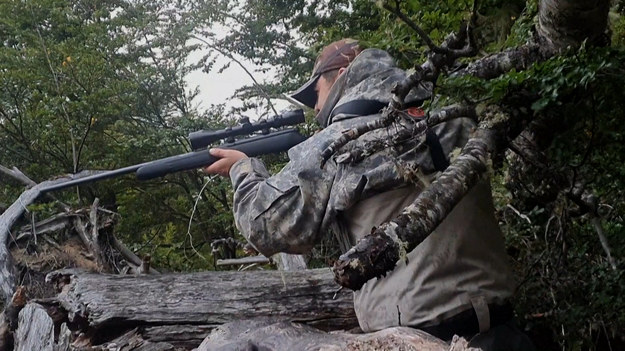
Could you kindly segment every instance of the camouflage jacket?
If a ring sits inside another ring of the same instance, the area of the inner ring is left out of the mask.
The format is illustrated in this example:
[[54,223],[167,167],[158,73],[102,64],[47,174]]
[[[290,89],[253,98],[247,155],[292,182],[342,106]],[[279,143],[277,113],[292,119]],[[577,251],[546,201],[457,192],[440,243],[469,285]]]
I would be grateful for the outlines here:
[[[234,199],[235,220],[239,229],[262,254],[271,255],[278,252],[295,253],[305,253],[313,247],[322,233],[329,229],[339,213],[348,209],[361,199],[405,184],[393,155],[388,152],[380,152],[355,165],[338,165],[331,159],[324,168],[320,168],[322,151],[341,135],[344,130],[366,123],[380,115],[360,116],[341,115],[330,117],[332,106],[338,107],[344,103],[358,99],[372,99],[389,102],[393,84],[406,76],[405,72],[395,67],[394,61],[386,52],[370,48],[359,55],[333,86],[324,109],[320,112],[322,123],[328,126],[304,142],[290,149],[288,153],[290,161],[279,173],[271,176],[260,160],[252,158],[239,161],[231,168],[230,175],[235,190]],[[365,136],[367,140],[388,138],[389,130],[378,130]],[[430,156],[424,153],[422,162],[431,168]],[[413,93],[409,99],[427,98],[426,92],[418,96]],[[351,141],[343,150],[353,148],[356,143]],[[452,133],[448,133],[450,137],[455,137]]]
[[[343,104],[357,100],[390,101],[393,84],[406,77],[406,73],[396,67],[388,54],[378,49],[369,49],[362,52],[333,85],[326,104],[318,116],[326,128],[288,151],[290,162],[278,174],[270,175],[260,160],[253,158],[240,160],[231,168],[230,175],[234,189],[234,209],[236,225],[246,237],[262,254],[271,255],[278,252],[304,253],[310,250],[329,228],[336,233],[343,249],[352,246],[357,239],[369,233],[371,228],[393,217],[419,194],[420,187],[408,184],[404,178],[407,169],[418,170],[420,174],[436,174],[425,140],[417,138],[413,143],[376,152],[357,164],[336,163],[332,158],[321,168],[321,152],[346,130],[381,117],[377,114],[362,116],[331,113]],[[437,324],[442,320],[476,305],[475,301],[490,303],[502,301],[511,295],[512,287],[501,236],[493,215],[494,211],[488,186],[481,185],[459,205],[460,211],[451,214],[442,227],[449,230],[438,230],[409,255],[409,265],[401,264],[385,278],[368,282],[361,291],[355,293],[355,308],[362,330],[369,331],[399,325],[422,326]],[[446,155],[466,142],[473,123],[467,119],[458,119],[433,128]],[[348,143],[341,152],[357,147],[364,142],[388,139],[395,126],[366,133],[359,140]],[[418,90],[407,97],[407,102],[423,100],[428,95],[426,90]]]

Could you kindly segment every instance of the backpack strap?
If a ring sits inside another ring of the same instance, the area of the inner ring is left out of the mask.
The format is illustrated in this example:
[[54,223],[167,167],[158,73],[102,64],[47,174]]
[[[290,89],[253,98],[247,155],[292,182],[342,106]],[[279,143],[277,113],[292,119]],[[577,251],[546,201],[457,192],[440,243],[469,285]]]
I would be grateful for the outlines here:
[[430,155],[432,159],[434,166],[437,171],[444,171],[450,164],[444,153],[442,146],[439,139],[438,135],[429,128],[426,133],[426,138],[425,142],[428,147],[430,151]]
[[337,115],[342,114],[350,115],[363,116],[379,113],[382,109],[389,104],[380,101],[374,100],[368,100],[362,99],[360,100],[353,100],[341,105],[336,107],[332,112],[330,116],[330,120]]

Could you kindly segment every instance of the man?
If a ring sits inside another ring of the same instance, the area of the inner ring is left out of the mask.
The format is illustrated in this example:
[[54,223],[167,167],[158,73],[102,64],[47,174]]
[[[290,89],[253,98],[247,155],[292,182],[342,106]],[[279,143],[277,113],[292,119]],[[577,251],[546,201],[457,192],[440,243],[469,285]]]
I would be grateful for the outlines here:
[[[356,41],[345,39],[333,43],[324,48],[316,61],[311,79],[291,97],[316,110],[317,120],[324,129],[289,151],[290,162],[278,173],[271,176],[260,161],[237,151],[215,149],[210,152],[221,159],[205,169],[207,173],[230,176],[234,189],[234,210],[237,226],[258,251],[268,256],[278,252],[304,253],[312,248],[324,232],[330,229],[335,233],[343,251],[347,250],[374,227],[392,218],[414,201],[423,186],[406,183],[405,174],[417,168],[425,183],[445,167],[449,153],[465,144],[474,123],[464,117],[433,128],[434,142],[420,140],[376,152],[355,164],[337,163],[333,158],[320,168],[320,156],[323,150],[340,136],[343,131],[381,117],[379,110],[390,102],[392,85],[406,77],[406,73],[396,67],[393,60],[386,52],[375,49],[361,50]],[[508,302],[514,288],[507,262],[502,236],[495,218],[489,183],[484,181],[472,189],[429,238],[408,254],[407,264],[403,261],[385,277],[367,282],[360,291],[354,292],[354,306],[362,331],[369,332],[395,326],[409,326],[421,329],[448,341],[455,334],[470,338],[478,334],[474,345],[483,346],[497,338],[492,336],[495,330],[509,342],[518,343],[516,330],[507,323],[512,319],[512,311]],[[365,134],[356,142],[350,142],[340,152],[352,149],[364,141],[388,140],[393,126]],[[407,107],[419,106],[431,94],[426,88],[414,89],[406,98]],[[516,349],[506,344],[505,349]]]

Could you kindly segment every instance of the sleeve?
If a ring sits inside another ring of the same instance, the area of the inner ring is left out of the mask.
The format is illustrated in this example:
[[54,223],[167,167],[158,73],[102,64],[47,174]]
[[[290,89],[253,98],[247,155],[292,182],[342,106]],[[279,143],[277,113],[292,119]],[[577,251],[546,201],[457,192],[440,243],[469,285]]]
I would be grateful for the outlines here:
[[290,161],[279,173],[271,176],[262,162],[255,158],[246,158],[234,164],[230,171],[230,176],[234,190],[234,202],[233,207],[235,220],[237,227],[251,244],[261,253],[267,256],[280,252],[298,254],[308,252],[319,239],[323,220],[326,216],[326,207],[330,193],[332,180],[328,178],[332,172],[322,171],[318,167],[306,166],[305,162]]

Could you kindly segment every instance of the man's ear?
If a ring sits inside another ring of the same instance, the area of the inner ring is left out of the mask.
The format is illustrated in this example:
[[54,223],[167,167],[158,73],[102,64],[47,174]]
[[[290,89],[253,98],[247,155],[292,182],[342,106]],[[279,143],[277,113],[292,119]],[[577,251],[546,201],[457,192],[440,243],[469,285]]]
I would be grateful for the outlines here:
[[347,69],[346,67],[341,67],[340,69],[339,67],[338,74],[337,78],[343,74]]

